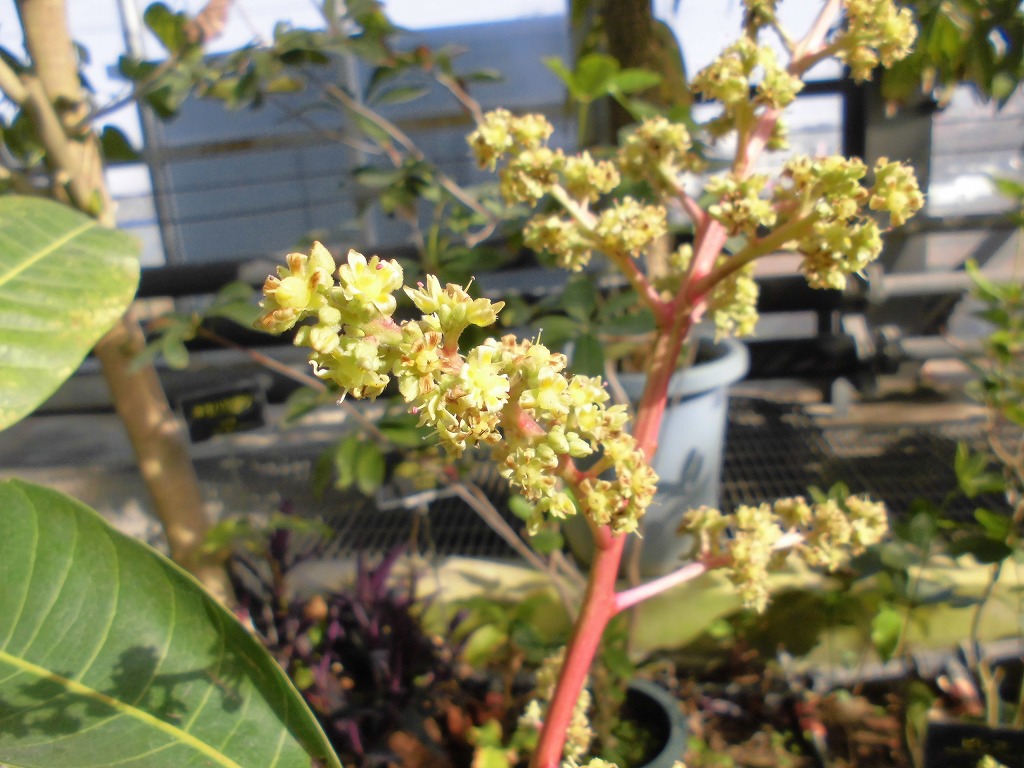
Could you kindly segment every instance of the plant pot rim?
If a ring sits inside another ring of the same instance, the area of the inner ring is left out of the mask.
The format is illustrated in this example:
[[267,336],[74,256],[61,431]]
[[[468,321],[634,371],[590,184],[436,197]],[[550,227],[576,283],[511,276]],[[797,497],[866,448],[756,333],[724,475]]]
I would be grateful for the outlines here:
[[669,768],[682,759],[687,747],[688,733],[686,721],[675,699],[666,690],[656,683],[642,678],[632,678],[627,685],[628,689],[634,693],[649,700],[664,712],[667,720],[667,732],[660,748],[641,768]]
[[[668,394],[670,398],[684,398],[700,394],[735,383],[744,377],[749,369],[749,352],[744,342],[728,337],[715,341],[713,330],[698,329],[692,336],[701,346],[713,349],[711,358],[676,372],[670,380]],[[619,380],[627,395],[635,401],[642,395],[647,376],[642,372],[619,374]]]

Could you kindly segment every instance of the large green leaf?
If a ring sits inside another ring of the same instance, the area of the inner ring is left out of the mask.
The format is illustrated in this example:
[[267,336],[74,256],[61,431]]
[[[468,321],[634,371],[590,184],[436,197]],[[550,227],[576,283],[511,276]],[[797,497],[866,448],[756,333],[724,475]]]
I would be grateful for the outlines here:
[[122,768],[184,768],[191,765],[235,768],[341,767],[314,718],[277,664],[227,610],[208,597],[190,576],[146,546],[114,531],[94,511],[52,490],[13,480],[0,483],[0,763],[16,768],[80,768],[106,766]]
[[139,245],[134,238],[122,232],[101,227],[93,219],[58,203],[38,198],[0,196],[0,429],[12,425],[44,401],[74,372],[96,341],[110,328],[132,300],[137,285]]

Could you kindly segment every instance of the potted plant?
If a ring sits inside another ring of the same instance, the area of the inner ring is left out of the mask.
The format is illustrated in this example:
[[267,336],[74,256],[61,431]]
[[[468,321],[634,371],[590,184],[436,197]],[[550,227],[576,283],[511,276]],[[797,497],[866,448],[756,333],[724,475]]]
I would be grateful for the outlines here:
[[[879,161],[867,186],[868,169],[860,160],[837,157],[790,159],[773,186],[753,166],[762,153],[785,143],[779,117],[803,85],[801,75],[823,58],[837,54],[861,80],[875,67],[906,55],[915,33],[910,15],[886,2],[848,2],[838,28],[841,4],[829,2],[802,38],[783,31],[770,3],[751,4],[745,34],[693,80],[693,89],[723,106],[707,127],[714,137],[736,131],[736,153],[731,169],[706,181],[706,207],[687,192],[682,179],[702,166],[688,128],[656,117],[629,133],[615,159],[597,160],[587,152],[571,156],[546,145],[553,128],[543,117],[498,111],[485,115],[469,142],[480,165],[500,169],[501,190],[510,204],[536,205],[544,198],[551,206],[529,220],[524,235],[529,246],[552,253],[564,268],[580,271],[599,250],[621,273],[656,319],[654,339],[647,356],[647,382],[630,432],[625,406],[608,404],[609,396],[597,377],[565,376],[566,359],[536,340],[492,339],[463,352],[458,342],[467,328],[493,325],[502,306],[432,277],[404,291],[419,313],[400,323],[393,317],[404,275],[398,263],[351,252],[339,264],[318,244],[307,254],[294,254],[266,284],[262,328],[278,332],[297,326],[296,343],[308,347],[314,371],[350,397],[376,397],[394,376],[405,401],[454,456],[476,445],[487,445],[507,478],[535,506],[533,523],[580,514],[589,522],[596,546],[585,599],[542,725],[532,764],[546,768],[583,755],[587,741],[578,723],[578,696],[604,627],[613,616],[637,602],[714,567],[727,567],[750,606],[763,607],[768,595],[763,573],[780,551],[792,548],[814,564],[837,565],[843,549],[877,541],[885,526],[882,507],[858,498],[811,505],[800,499],[738,510],[730,516],[705,507],[688,514],[686,524],[697,540],[695,562],[642,586],[616,593],[615,582],[625,542],[654,498],[656,474],[652,468],[670,381],[696,321],[707,316],[722,333],[748,330],[754,319],[751,267],[758,258],[782,248],[802,253],[802,269],[813,287],[839,287],[880,253],[882,227],[867,210],[883,212],[896,227],[924,204],[911,171],[897,162]],[[644,258],[650,245],[666,231],[665,205],[612,194],[624,175],[647,184],[659,200],[679,206],[694,221],[694,242],[675,251],[656,280],[646,271]],[[790,56],[785,63],[757,39],[769,29],[778,31]]]
[[[532,217],[526,237],[575,271],[599,249],[618,268],[654,318],[655,332],[646,360],[646,384],[630,427],[626,406],[613,404],[600,378],[566,374],[567,359],[539,341],[505,336],[468,347],[464,332],[493,324],[503,306],[430,276],[404,291],[417,310],[401,323],[394,316],[404,273],[399,263],[350,252],[338,262],[322,245],[293,255],[266,284],[262,328],[278,332],[297,326],[296,343],[309,347],[315,373],[352,398],[373,398],[394,378],[406,403],[453,456],[480,444],[487,446],[512,485],[532,504],[532,525],[577,514],[588,520],[596,551],[579,615],[564,653],[549,662],[552,686],[523,714],[538,730],[530,764],[543,768],[584,761],[592,735],[583,703],[586,678],[609,621],[638,603],[713,569],[724,569],[750,607],[763,608],[768,598],[767,571],[789,554],[828,568],[884,535],[886,520],[882,505],[858,497],[810,503],[798,498],[723,513],[707,507],[691,511],[684,522],[695,540],[695,561],[648,583],[620,590],[616,581],[624,547],[655,495],[657,477],[653,467],[670,381],[697,319],[708,316],[724,334],[752,323],[751,264],[779,247],[797,250],[811,285],[834,286],[879,254],[881,226],[867,215],[868,208],[885,214],[898,226],[923,203],[911,172],[898,163],[878,162],[868,183],[865,164],[846,158],[792,159],[772,186],[754,167],[759,155],[783,142],[779,119],[811,65],[837,54],[858,78],[906,54],[915,32],[910,17],[887,0],[828,0],[804,36],[792,36],[777,20],[772,2],[749,0],[744,35],[693,81],[694,89],[723,107],[706,128],[714,137],[735,131],[736,151],[732,168],[707,180],[704,199],[689,195],[681,180],[701,166],[687,127],[656,118],[632,130],[614,159],[596,160],[587,153],[569,156],[546,145],[551,126],[537,115],[517,117],[500,110],[483,117],[470,143],[481,164],[500,168],[506,198],[532,207],[546,197],[553,210]],[[261,765],[338,765],[308,712],[292,708],[294,692],[254,649],[254,641],[223,616],[188,577],[145,551],[107,534],[94,518],[21,484],[4,484],[3,518],[18,536],[2,542],[6,574],[18,585],[0,605],[7,633],[0,659],[18,672],[3,676],[4,705],[13,700],[19,727],[0,729],[0,760],[16,765],[67,764],[58,759],[86,742],[93,755],[104,747],[124,762],[148,746],[177,761],[198,759],[222,766]],[[645,269],[646,248],[665,230],[665,204],[678,205],[694,221],[694,243],[675,252],[657,281]],[[124,602],[144,623],[113,609],[107,624],[81,614],[77,595],[116,594],[105,574],[127,568]],[[624,174],[647,184],[658,202],[611,194]],[[36,557],[51,552],[71,557],[76,568],[38,568]],[[61,751],[35,755],[40,730],[60,741]],[[776,31],[789,58],[783,62],[759,38]],[[80,556],[67,539],[80,530],[88,535],[90,557]],[[116,736],[121,722],[137,728],[131,744]],[[249,700],[259,709],[261,726],[252,734]],[[58,525],[37,525],[48,503]],[[67,666],[48,671],[58,647]],[[21,600],[28,594],[56,595],[50,600]],[[94,653],[81,652],[86,632]],[[89,570],[112,564],[98,579]]]

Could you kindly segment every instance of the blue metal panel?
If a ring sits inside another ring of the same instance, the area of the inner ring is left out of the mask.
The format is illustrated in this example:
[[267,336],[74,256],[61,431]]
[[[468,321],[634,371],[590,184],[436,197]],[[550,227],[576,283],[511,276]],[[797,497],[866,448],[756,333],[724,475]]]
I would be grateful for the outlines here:
[[[338,107],[323,108],[321,90],[312,87],[305,92],[275,97],[262,109],[232,112],[215,102],[189,101],[175,120],[162,125],[150,140],[157,174],[162,176],[165,200],[161,208],[164,227],[170,227],[180,253],[168,254],[172,263],[205,262],[280,253],[312,230],[336,230],[354,219],[357,199],[373,193],[350,183],[349,170],[360,162],[387,162],[380,158],[361,159],[347,146],[324,137],[322,129],[343,130],[345,115]],[[410,33],[408,42],[438,48],[447,44],[466,51],[455,61],[459,72],[493,68],[505,76],[501,83],[477,85],[472,92],[486,108],[501,105],[517,111],[541,110],[559,121],[556,144],[564,144],[572,134],[568,119],[561,115],[564,92],[560,81],[543,66],[542,59],[549,56],[568,58],[569,43],[566,20],[560,16]],[[442,170],[464,185],[489,179],[471,163],[464,137],[471,127],[459,104],[441,87],[433,84],[427,96],[413,102],[383,106],[380,111],[390,120],[401,122],[427,120],[432,126],[411,131],[413,139]],[[371,217],[378,246],[408,243],[408,226],[377,213]],[[336,73],[329,67],[315,70],[312,77],[332,79]],[[370,70],[362,66],[357,78],[368,83]]]

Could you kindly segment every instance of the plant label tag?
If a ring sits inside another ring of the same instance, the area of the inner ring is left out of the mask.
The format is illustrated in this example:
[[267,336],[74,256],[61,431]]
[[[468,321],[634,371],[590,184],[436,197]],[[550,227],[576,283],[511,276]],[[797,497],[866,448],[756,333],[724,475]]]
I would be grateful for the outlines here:
[[181,405],[191,441],[196,444],[216,436],[257,429],[265,425],[265,396],[261,387],[253,382],[205,392],[200,395],[182,399]]

